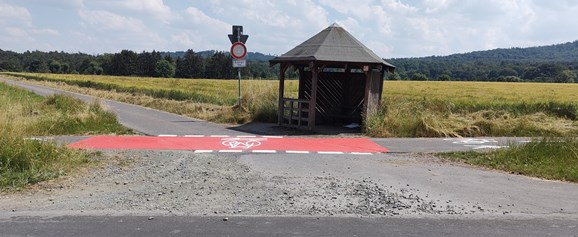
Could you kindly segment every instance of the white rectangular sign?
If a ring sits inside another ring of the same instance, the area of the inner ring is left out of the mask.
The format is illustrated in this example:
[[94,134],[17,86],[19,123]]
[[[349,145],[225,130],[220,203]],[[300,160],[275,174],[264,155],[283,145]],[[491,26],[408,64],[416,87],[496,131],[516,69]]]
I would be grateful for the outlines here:
[[246,67],[246,60],[244,59],[239,60],[235,59],[233,59],[233,67],[236,68]]

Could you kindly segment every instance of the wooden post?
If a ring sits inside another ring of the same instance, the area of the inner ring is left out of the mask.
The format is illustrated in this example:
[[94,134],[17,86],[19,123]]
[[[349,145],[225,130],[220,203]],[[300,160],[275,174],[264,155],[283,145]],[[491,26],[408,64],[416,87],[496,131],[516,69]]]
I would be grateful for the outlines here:
[[318,85],[318,68],[313,61],[309,65],[310,69],[312,73],[312,77],[311,96],[309,106],[309,119],[308,124],[309,130],[313,130],[315,128],[316,112],[317,87]]
[[378,70],[380,68],[374,69],[372,67],[368,73],[368,85],[366,85],[367,97],[367,101],[366,105],[365,112],[366,117],[370,117],[379,110],[380,103],[383,84],[382,75],[383,77],[383,72]]
[[283,103],[284,93],[284,87],[285,73],[289,65],[284,63],[280,65],[279,84],[279,89],[278,108],[279,108],[278,113],[278,124],[279,126],[283,125],[284,101]]
[[364,114],[368,114],[367,113],[370,97],[370,89],[372,77],[372,70],[371,66],[367,65],[364,65],[363,68],[364,73],[366,76],[365,85],[364,104]]
[[382,67],[381,66],[380,75],[379,82],[380,80],[379,89],[379,94],[377,108],[379,109],[381,108],[381,104],[383,91],[384,81],[385,69]]

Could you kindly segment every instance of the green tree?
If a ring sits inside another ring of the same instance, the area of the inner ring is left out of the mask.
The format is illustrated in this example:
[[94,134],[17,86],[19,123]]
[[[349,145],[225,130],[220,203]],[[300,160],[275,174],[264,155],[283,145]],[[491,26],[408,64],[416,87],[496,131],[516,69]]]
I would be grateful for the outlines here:
[[401,79],[400,75],[396,72],[392,73],[388,73],[387,81],[388,80],[392,80],[396,81],[401,80]]
[[417,73],[413,73],[412,77],[411,75],[411,80],[416,81],[427,81],[428,79],[426,75],[420,72],[415,72]]
[[155,74],[154,76],[158,77],[169,78],[173,77],[175,74],[175,65],[165,59],[160,59],[162,60],[157,61],[155,69]]
[[556,82],[567,83],[572,83],[576,82],[577,76],[576,72],[572,70],[565,70],[561,72],[560,73],[556,80]]
[[109,73],[112,75],[125,76],[138,75],[138,71],[137,60],[138,56],[135,52],[128,50],[122,50],[121,52],[113,55],[110,62],[109,69]]
[[226,56],[224,52],[217,52],[211,56],[207,61],[205,71],[205,75],[207,78],[218,79],[231,79],[235,77],[234,71],[232,65],[232,61],[231,57]]
[[61,63],[55,60],[51,60],[48,66],[49,71],[52,73],[61,73],[62,65]]
[[447,74],[441,74],[438,78],[439,81],[450,81],[453,79]]
[[48,70],[47,66],[43,61],[36,59],[34,60],[28,64],[27,68],[29,72],[42,73],[47,72]]
[[204,65],[203,58],[192,50],[187,50],[183,57],[184,58],[177,58],[176,65],[175,76],[181,78],[200,78],[204,77]]

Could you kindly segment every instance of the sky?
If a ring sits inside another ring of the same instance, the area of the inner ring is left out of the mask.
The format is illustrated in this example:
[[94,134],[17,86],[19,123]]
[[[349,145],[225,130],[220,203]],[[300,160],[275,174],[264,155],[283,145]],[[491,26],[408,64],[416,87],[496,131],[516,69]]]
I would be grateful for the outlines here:
[[78,52],[92,54],[117,53],[124,49],[136,51],[185,51],[189,49],[196,51],[210,50],[229,51],[231,44],[227,36],[232,30],[232,25],[242,25],[249,38],[246,44],[248,51],[276,55],[281,55],[334,23],[338,23],[382,58],[398,58],[446,55],[499,48],[526,47],[556,44],[578,40],[578,0],[573,0],[0,0],[0,49],[21,52],[28,50]]

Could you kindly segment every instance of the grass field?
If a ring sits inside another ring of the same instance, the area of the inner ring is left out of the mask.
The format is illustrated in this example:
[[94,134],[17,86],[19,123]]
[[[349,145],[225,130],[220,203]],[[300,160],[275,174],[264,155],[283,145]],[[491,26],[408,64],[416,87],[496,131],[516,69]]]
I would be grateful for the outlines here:
[[19,89],[0,83],[0,137],[0,190],[8,188],[17,188],[30,184],[58,177],[69,172],[73,172],[76,168],[89,162],[87,154],[48,142],[32,139],[33,136],[63,135],[109,134],[118,133],[123,134],[131,132],[119,124],[114,114],[103,110],[98,103],[87,104],[67,96],[55,95],[44,98],[27,91]]
[[[446,154],[449,159],[458,160],[468,163],[533,176],[578,182],[578,144],[575,138],[578,134],[578,84],[459,82],[385,81],[382,107],[376,115],[365,119],[365,134],[378,137],[445,137],[468,136],[530,136],[563,137],[568,138],[552,138],[531,143],[523,146],[486,153],[471,152]],[[4,74],[32,79],[49,86],[145,106],[207,120],[228,123],[242,123],[253,120],[272,121],[276,120],[278,81],[242,81],[244,109],[235,108],[237,96],[237,82],[233,80],[164,79],[125,77],[10,73]],[[297,81],[287,81],[285,93],[294,97],[297,93]]]
[[462,161],[469,164],[507,171],[513,173],[548,179],[561,180],[573,182],[578,182],[578,138],[542,138],[527,144],[520,146],[488,152],[466,152],[444,153],[439,155],[451,160]]
[[[378,114],[366,119],[365,134],[378,137],[430,137],[483,136],[569,136],[578,134],[578,84],[516,83],[470,82],[385,81],[384,86],[382,107]],[[225,123],[242,123],[257,119],[270,122],[275,121],[278,81],[246,80],[242,82],[243,104],[246,110],[236,110],[231,107],[237,102],[237,81],[233,80],[166,79],[154,78],[99,76],[48,74],[31,74],[10,74],[36,80],[56,82],[62,84],[77,86],[88,89],[81,92],[155,108],[207,120]],[[298,87],[297,81],[287,81],[285,95],[296,97]]]

